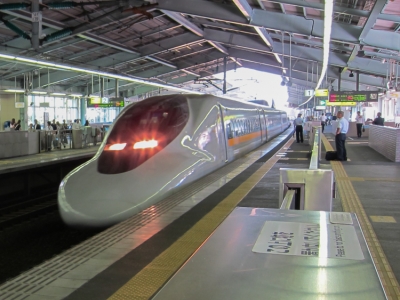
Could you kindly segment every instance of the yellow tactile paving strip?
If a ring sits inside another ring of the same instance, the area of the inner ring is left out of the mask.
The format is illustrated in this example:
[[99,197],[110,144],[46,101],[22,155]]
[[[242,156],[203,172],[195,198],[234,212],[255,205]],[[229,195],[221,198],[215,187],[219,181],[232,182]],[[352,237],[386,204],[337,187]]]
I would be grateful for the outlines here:
[[[342,203],[343,209],[346,212],[351,212],[356,213],[373,260],[388,299],[394,300],[395,299],[400,299],[400,289],[397,280],[385,255],[369,219],[353,186],[341,162],[339,161],[331,161],[332,168],[335,174],[336,183]],[[333,149],[326,137],[322,133],[322,138],[326,151],[332,151]],[[372,180],[369,178],[356,178],[359,179]]]
[[[211,211],[198,222],[180,238],[123,286],[113,295],[109,298],[110,300],[139,299],[150,299],[162,286],[202,244],[232,211],[236,206],[253,188],[274,165],[279,159],[279,157],[273,156],[251,176],[229,195],[224,199]],[[286,149],[293,143],[294,139],[290,139],[278,152],[282,152]]]

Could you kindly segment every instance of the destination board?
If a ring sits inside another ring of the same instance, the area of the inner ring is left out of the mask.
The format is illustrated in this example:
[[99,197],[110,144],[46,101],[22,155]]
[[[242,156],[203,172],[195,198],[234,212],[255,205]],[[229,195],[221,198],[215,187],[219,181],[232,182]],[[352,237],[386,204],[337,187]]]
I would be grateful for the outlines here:
[[347,91],[345,92],[331,92],[329,96],[329,102],[377,102],[378,100],[378,92],[369,92],[351,91]]

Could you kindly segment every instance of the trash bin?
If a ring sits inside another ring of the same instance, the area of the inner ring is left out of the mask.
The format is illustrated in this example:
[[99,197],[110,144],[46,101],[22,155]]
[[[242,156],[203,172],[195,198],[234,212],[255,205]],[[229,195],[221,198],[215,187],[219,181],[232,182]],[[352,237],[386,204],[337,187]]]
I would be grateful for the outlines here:
[[73,130],[72,131],[72,148],[74,149],[78,149],[82,148],[82,135],[83,131],[79,129]]

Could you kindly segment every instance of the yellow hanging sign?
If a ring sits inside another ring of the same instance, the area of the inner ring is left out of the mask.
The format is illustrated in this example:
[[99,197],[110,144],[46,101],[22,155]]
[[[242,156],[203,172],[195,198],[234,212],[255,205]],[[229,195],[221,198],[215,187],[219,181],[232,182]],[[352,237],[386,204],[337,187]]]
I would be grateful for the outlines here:
[[356,106],[356,102],[326,102],[326,106]]

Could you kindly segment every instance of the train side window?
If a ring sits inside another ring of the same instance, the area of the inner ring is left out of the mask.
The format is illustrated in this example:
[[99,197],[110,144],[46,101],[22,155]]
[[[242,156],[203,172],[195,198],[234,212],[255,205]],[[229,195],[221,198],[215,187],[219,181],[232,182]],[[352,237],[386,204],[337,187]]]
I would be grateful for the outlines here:
[[228,139],[232,139],[233,137],[231,128],[231,124],[229,123],[227,123],[226,126],[226,130]]

